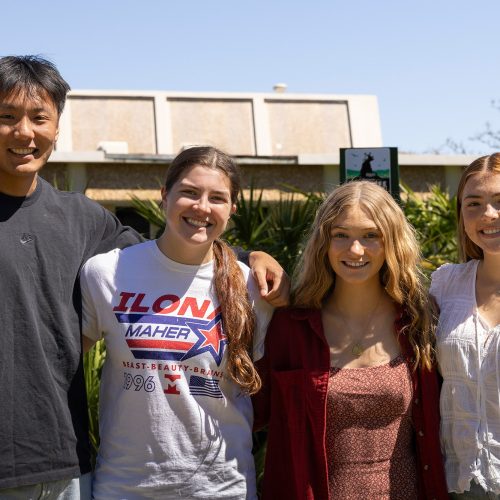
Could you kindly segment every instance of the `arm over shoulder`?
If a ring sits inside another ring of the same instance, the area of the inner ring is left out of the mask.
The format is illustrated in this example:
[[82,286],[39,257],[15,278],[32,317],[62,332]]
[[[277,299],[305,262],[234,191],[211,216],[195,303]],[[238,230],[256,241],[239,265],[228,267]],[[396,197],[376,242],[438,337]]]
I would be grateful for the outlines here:
[[94,254],[104,253],[115,248],[124,248],[137,243],[144,241],[144,238],[131,227],[122,225],[115,215],[102,207],[100,207],[101,211],[101,221],[100,233],[97,234],[96,247]]
[[254,311],[256,320],[253,345],[253,361],[256,362],[263,357],[264,351],[264,343],[267,329],[273,315],[274,307],[272,306],[260,296],[259,286],[251,272],[248,268],[240,264],[246,275],[247,287]]

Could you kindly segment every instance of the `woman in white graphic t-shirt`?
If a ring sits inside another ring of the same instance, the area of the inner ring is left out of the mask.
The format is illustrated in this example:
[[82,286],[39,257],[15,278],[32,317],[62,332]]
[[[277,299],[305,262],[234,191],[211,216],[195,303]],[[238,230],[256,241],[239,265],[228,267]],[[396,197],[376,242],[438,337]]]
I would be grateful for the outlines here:
[[465,169],[460,180],[457,196],[459,247],[462,264],[446,264],[433,273],[430,292],[437,300],[440,312],[437,334],[437,358],[444,381],[440,397],[441,420],[441,439],[445,456],[446,475],[450,497],[458,499],[500,498],[500,152],[476,160]]
[[92,495],[95,499],[187,498],[256,499],[255,472],[251,450],[253,413],[249,396],[259,389],[261,383],[253,363],[262,356],[265,331],[273,309],[262,300],[248,267],[238,262],[232,250],[220,238],[235,210],[240,184],[238,168],[230,157],[213,147],[193,147],[180,153],[169,167],[162,193],[162,203],[166,221],[165,231],[159,239],[94,257],[82,270],[82,289],[84,308],[83,333],[92,342],[104,337],[107,351],[101,382],[100,421],[101,440]]

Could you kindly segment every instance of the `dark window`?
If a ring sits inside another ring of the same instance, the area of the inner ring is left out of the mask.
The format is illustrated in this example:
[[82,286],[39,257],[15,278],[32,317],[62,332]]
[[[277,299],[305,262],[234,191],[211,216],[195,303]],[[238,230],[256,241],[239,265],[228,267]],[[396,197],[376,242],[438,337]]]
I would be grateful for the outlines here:
[[122,224],[129,226],[133,228],[145,237],[148,238],[150,237],[150,227],[149,223],[146,219],[136,212],[134,208],[130,207],[116,207],[115,214]]

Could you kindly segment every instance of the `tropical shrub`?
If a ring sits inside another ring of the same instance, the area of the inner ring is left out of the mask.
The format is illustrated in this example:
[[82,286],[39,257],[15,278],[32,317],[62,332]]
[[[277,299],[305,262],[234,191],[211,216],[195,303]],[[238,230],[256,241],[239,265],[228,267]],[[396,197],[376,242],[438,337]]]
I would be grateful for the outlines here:
[[456,216],[457,200],[456,196],[451,196],[447,191],[443,191],[438,185],[429,186],[429,195],[424,197],[417,196],[408,186],[402,185],[403,196],[406,200],[403,206],[405,214],[411,224],[415,227],[424,259],[423,264],[424,270],[430,272],[446,262],[457,262],[458,257],[456,233],[457,229]]
[[91,450],[92,463],[94,467],[99,445],[99,423],[98,419],[100,379],[103,365],[106,356],[105,343],[101,340],[96,343],[89,352],[84,355],[84,371],[88,405],[89,431]]
[[159,204],[152,200],[142,200],[135,196],[131,196],[132,202],[136,212],[149,222],[153,227],[157,228],[155,236],[156,237],[160,236],[164,229],[165,222],[164,214]]
[[308,193],[295,189],[291,192],[282,193],[278,201],[267,207],[262,207],[262,190],[257,197],[252,187],[248,201],[241,197],[237,205],[237,213],[233,216],[231,226],[223,236],[231,245],[240,246],[248,250],[262,250],[274,256],[280,263],[288,274],[292,273],[297,258],[301,255],[304,238],[313,221],[316,210],[322,200],[322,196],[312,193]]

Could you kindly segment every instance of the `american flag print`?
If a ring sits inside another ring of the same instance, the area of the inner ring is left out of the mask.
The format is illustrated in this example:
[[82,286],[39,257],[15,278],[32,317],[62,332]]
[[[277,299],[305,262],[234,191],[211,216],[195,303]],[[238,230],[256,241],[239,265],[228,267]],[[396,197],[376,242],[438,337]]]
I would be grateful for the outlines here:
[[206,396],[214,398],[223,398],[223,395],[219,387],[219,380],[211,378],[206,378],[194,375],[191,375],[189,383],[189,389],[191,395],[200,396]]

